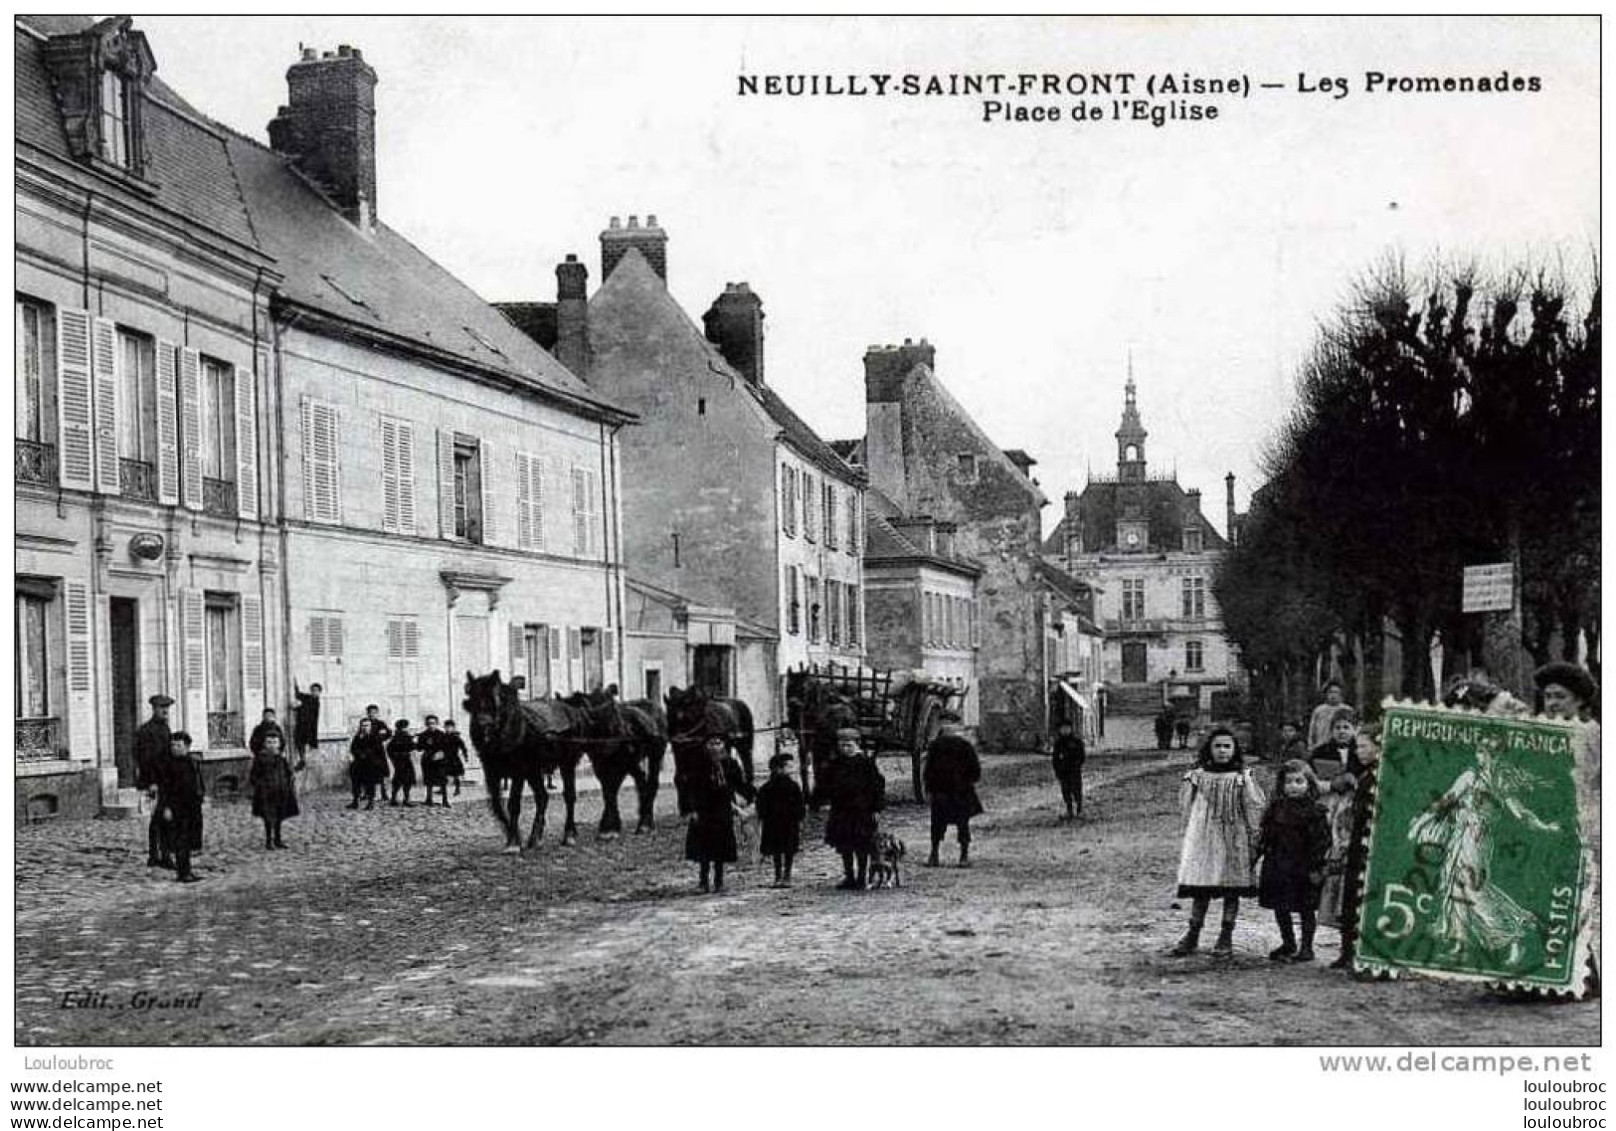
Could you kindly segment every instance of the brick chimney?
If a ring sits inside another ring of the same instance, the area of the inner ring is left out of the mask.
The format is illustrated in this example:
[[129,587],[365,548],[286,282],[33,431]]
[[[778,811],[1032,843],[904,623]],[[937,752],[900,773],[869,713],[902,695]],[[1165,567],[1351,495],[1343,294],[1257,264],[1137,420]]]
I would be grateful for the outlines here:
[[1236,477],[1232,471],[1226,474],[1226,529],[1227,539],[1233,545],[1237,537],[1236,520],[1235,485]]
[[557,332],[554,354],[563,365],[578,376],[587,376],[590,364],[587,312],[587,267],[573,254],[568,254],[556,268],[557,288],[556,328]]
[[365,63],[360,51],[344,44],[335,51],[319,54],[309,47],[287,73],[289,101],[269,124],[270,144],[275,151],[294,158],[298,167],[327,193],[350,221],[367,230],[373,225],[377,203],[375,160],[375,71]]
[[1196,514],[1201,513],[1201,508],[1202,492],[1197,488],[1190,488],[1186,490],[1187,501],[1187,505],[1191,513]]
[[764,342],[762,301],[745,282],[728,284],[703,317],[706,338],[717,346],[728,363],[755,385],[764,383]]
[[867,403],[901,402],[903,378],[918,364],[924,363],[928,368],[935,370],[935,349],[923,337],[918,344],[906,338],[902,346],[872,346],[867,349],[864,359],[866,382]]
[[650,214],[644,227],[640,225],[638,216],[630,215],[625,228],[619,217],[611,216],[608,229],[600,234],[602,270],[601,281],[603,285],[624,255],[632,248],[639,249],[663,283],[667,282],[666,256],[667,234],[658,226],[656,215]]

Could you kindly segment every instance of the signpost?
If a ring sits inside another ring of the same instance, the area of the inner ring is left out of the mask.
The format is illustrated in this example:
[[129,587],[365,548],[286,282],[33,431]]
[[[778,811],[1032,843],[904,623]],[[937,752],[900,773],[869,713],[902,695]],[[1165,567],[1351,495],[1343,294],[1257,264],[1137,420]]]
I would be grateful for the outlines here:
[[1517,568],[1512,561],[1464,567],[1461,611],[1466,615],[1483,615],[1483,653],[1486,669],[1499,682],[1517,696],[1527,695],[1527,674],[1529,670],[1523,652]]
[[1462,612],[1466,614],[1490,612],[1509,611],[1514,607],[1514,568],[1511,562],[1465,567],[1463,573]]

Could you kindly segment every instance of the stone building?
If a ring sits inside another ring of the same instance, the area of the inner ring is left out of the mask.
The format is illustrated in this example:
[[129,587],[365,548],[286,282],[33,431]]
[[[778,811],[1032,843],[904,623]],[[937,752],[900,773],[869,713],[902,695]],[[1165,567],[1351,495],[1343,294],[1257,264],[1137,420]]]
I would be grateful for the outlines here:
[[865,355],[867,426],[861,455],[872,488],[881,492],[898,515],[921,516],[953,528],[953,554],[981,568],[975,581],[971,636],[978,698],[975,708],[980,742],[989,750],[1034,749],[1047,739],[1049,683],[1045,637],[1048,610],[1039,579],[1040,509],[1048,502],[1028,473],[1033,461],[1022,452],[1000,450],[935,377],[935,349],[924,340],[895,347],[872,347]]
[[156,693],[175,699],[170,723],[193,734],[210,778],[242,778],[245,730],[263,705],[285,699],[280,593],[284,578],[274,427],[280,408],[269,365],[273,343],[269,299],[280,273],[258,243],[231,168],[228,137],[157,79],[154,51],[128,18],[39,17],[15,21],[15,573],[16,805],[18,816],[82,815],[135,804],[132,737]]
[[[864,652],[864,601],[861,580],[864,476],[837,456],[766,382],[762,301],[745,283],[729,284],[697,325],[667,291],[667,233],[651,218],[614,219],[600,237],[602,282],[587,299],[587,270],[574,256],[558,266],[557,302],[501,304],[510,319],[583,375],[595,390],[638,414],[644,425],[621,433],[626,561],[636,581],[700,606],[733,610],[738,625],[734,644],[713,643],[691,662],[704,666],[703,683],[724,685],[752,705],[759,727],[780,722],[783,671],[803,663],[859,664]],[[646,658],[630,656],[631,671]]]
[[269,124],[270,147],[233,135],[227,144],[256,232],[285,275],[271,301],[283,455],[282,493],[289,668],[301,685],[324,684],[323,732],[340,737],[372,701],[389,717],[457,712],[466,671],[522,674],[531,697],[620,683],[623,621],[619,429],[632,420],[516,329],[494,308],[378,218],[374,93],[377,76],[358,50],[344,46],[331,53],[308,50],[288,70],[288,100]]
[[[1225,688],[1238,670],[1238,659],[1225,635],[1212,589],[1212,578],[1227,544],[1202,511],[1200,490],[1180,487],[1174,475],[1150,475],[1146,457],[1147,432],[1139,414],[1135,382],[1128,378],[1118,440],[1117,474],[1091,477],[1082,492],[1065,495],[1065,515],[1045,543],[1045,557],[1098,592],[1097,618],[1104,633],[1104,676],[1113,713],[1148,713],[1159,709],[1166,695],[1195,697],[1203,710],[1211,705],[1211,693]],[[1227,528],[1237,529],[1232,472],[1226,479]]]

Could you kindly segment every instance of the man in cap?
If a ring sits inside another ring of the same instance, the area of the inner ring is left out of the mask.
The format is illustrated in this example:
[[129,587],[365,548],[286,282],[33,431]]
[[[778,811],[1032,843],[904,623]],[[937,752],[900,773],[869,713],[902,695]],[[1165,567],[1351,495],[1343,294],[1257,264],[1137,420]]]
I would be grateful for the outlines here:
[[[135,782],[137,789],[144,791],[149,799],[155,800],[159,783],[159,775],[170,752],[171,730],[168,721],[169,711],[174,701],[165,694],[153,694],[149,699],[153,715],[137,729],[134,738]],[[162,833],[158,807],[153,803],[148,829],[148,867],[173,867],[172,860]]]

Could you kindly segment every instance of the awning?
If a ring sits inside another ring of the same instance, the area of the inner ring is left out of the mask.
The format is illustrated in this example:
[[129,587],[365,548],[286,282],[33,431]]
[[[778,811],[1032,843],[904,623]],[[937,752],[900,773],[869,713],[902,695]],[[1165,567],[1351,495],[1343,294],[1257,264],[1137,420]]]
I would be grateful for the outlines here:
[[1093,711],[1085,696],[1070,684],[1063,680],[1058,680],[1058,684],[1068,697],[1074,701],[1086,714]]

